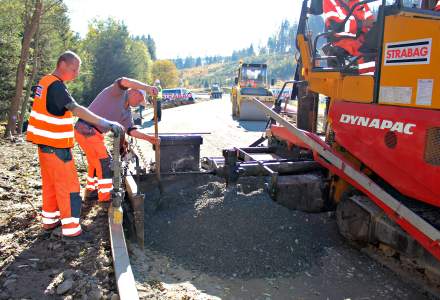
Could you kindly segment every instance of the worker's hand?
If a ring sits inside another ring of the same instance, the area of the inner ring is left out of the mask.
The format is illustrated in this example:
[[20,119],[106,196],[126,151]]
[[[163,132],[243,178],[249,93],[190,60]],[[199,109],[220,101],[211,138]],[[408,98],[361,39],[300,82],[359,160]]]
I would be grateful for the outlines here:
[[159,146],[160,144],[160,137],[157,137],[156,139],[156,137],[152,135],[147,135],[149,136],[145,139],[152,144]]
[[117,136],[122,135],[124,131],[124,127],[118,123],[116,122],[112,122],[112,124],[110,124],[110,130]]
[[146,91],[147,91],[147,92],[150,96],[155,97],[158,95],[158,90],[157,88],[153,86],[149,86]]
[[102,120],[101,124],[100,125],[106,130],[111,130],[114,134],[118,135],[123,133],[124,131],[124,127],[120,124],[117,122],[106,120]]

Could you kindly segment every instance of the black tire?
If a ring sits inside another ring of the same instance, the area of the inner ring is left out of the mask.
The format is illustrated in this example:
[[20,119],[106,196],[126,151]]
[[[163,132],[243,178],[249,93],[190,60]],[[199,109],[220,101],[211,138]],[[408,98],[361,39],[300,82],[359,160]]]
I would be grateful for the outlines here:
[[238,107],[237,100],[234,96],[232,102],[232,115],[233,117],[237,117],[238,111]]

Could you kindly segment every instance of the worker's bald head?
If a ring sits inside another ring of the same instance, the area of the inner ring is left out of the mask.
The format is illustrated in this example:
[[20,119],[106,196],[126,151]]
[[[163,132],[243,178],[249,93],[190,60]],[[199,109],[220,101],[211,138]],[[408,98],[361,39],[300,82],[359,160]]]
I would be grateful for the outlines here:
[[66,51],[60,55],[58,59],[56,68],[55,75],[59,76],[61,80],[67,81],[75,79],[78,76],[81,64],[81,60],[79,56],[75,53],[71,51]]
[[80,63],[81,63],[81,59],[80,58],[77,54],[72,51],[66,51],[60,55],[57,62],[57,67],[59,66],[61,62],[64,62],[68,64],[71,64],[77,61]]

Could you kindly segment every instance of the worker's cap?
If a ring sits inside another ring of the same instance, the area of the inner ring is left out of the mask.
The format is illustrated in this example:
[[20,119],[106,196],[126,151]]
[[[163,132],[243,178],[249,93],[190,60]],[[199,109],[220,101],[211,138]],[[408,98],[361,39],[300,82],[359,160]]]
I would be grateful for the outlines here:
[[143,101],[138,105],[146,106],[147,104],[146,99],[147,95],[145,90],[138,89],[137,91],[142,95],[143,99]]

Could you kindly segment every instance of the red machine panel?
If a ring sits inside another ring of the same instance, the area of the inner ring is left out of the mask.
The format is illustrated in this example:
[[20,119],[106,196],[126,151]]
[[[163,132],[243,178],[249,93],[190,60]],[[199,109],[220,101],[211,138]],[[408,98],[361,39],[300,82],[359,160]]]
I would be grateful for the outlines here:
[[335,101],[330,108],[329,115],[332,121],[332,127],[335,133],[336,141],[401,193],[408,196],[440,207],[440,111],[421,109]]

